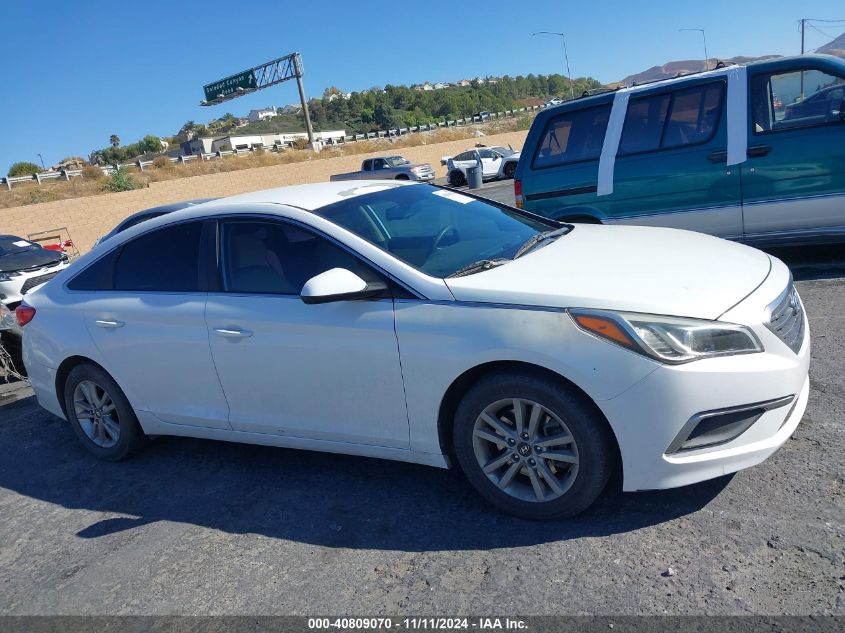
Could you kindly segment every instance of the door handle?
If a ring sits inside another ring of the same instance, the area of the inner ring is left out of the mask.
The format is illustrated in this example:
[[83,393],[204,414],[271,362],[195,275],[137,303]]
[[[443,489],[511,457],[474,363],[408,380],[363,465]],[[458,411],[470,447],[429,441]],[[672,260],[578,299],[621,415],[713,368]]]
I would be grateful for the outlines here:
[[727,150],[718,150],[714,151],[707,155],[708,160],[714,163],[727,163]]
[[224,328],[214,328],[215,333],[222,337],[227,338],[244,338],[251,337],[254,332],[247,330]]
[[95,323],[99,327],[107,329],[116,329],[125,326],[125,322],[117,320],[96,320]]
[[767,155],[772,150],[771,146],[765,145],[758,145],[747,148],[747,157],[761,157]]

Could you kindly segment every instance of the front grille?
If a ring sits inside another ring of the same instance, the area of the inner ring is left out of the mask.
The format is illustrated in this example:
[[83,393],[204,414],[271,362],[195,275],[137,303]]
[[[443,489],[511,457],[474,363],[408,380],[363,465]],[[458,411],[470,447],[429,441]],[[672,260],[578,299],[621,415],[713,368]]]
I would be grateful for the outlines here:
[[784,293],[768,307],[769,317],[766,326],[782,340],[793,352],[798,353],[803,341],[804,333],[804,311],[798,293],[791,282]]
[[57,272],[50,273],[34,277],[27,279],[24,283],[21,290],[21,295],[25,294],[34,287],[46,282],[56,276],[59,273]]

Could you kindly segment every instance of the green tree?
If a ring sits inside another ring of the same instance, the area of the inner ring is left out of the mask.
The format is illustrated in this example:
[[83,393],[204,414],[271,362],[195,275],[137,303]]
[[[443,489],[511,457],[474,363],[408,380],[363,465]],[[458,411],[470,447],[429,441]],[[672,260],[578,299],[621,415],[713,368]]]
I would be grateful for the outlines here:
[[27,175],[34,175],[40,171],[40,167],[36,164],[29,162],[17,162],[12,164],[8,171],[7,175],[10,177],[15,177]]
[[118,135],[114,134],[112,134],[109,139],[109,142],[111,146],[116,148],[116,147],[120,146],[120,139]]
[[103,187],[105,191],[114,192],[130,191],[136,188],[136,184],[133,177],[126,168],[121,167],[115,170],[108,179]]

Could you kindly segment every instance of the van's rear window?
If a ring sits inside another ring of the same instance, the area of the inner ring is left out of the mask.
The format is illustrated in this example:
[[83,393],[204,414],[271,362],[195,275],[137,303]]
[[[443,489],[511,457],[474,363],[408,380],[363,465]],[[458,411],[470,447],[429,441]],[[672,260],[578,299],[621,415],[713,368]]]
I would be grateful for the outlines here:
[[547,124],[531,164],[534,169],[541,169],[571,163],[593,160],[597,160],[600,156],[611,108],[611,104],[597,106],[563,113],[552,118]]

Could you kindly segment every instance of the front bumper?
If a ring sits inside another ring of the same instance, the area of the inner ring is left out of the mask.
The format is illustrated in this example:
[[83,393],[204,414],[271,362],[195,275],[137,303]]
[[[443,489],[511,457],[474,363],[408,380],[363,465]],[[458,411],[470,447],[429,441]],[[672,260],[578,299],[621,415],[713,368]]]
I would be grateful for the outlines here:
[[[765,284],[749,298],[724,315],[721,320],[749,325],[762,341],[765,351],[760,353],[713,358],[680,365],[663,365],[617,397],[597,403],[606,415],[617,438],[623,462],[623,489],[631,491],[679,487],[728,474],[760,463],[776,451],[792,434],[799,424],[807,405],[809,390],[810,339],[809,326],[804,315],[804,339],[798,351],[794,352],[758,319],[765,306],[783,290],[783,276],[778,281]],[[745,431],[721,444],[689,450],[678,450],[678,438],[689,429],[690,421],[707,412],[726,410],[788,398],[787,404],[766,410]]]
[[21,272],[8,280],[0,281],[0,295],[6,295],[2,302],[10,307],[21,302],[26,293],[38,286],[50,280],[70,264],[66,262],[62,262],[54,266],[41,268],[33,271]]

